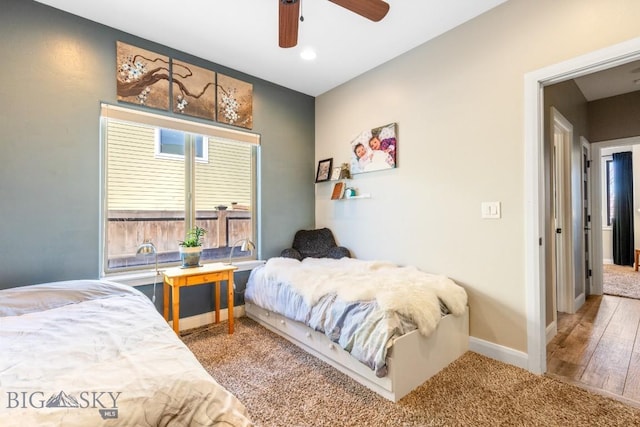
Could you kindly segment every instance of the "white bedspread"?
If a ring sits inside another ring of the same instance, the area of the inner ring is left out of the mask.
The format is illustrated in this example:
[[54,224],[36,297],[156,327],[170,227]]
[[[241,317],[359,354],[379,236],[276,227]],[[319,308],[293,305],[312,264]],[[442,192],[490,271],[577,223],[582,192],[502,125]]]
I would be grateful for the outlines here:
[[247,426],[251,424],[244,406],[208,374],[190,351],[174,333],[146,296],[130,287],[110,282],[82,280],[44,284],[0,291],[0,426],[212,426]]
[[423,272],[412,266],[402,267],[383,261],[367,261],[349,258],[343,258],[338,260],[326,258],[306,258],[302,261],[290,258],[277,257],[269,259],[265,266],[264,273],[267,279],[289,284],[301,295],[308,306],[314,306],[324,295],[335,294],[343,301],[350,302],[375,300],[382,310],[397,312],[415,322],[420,332],[427,337],[435,329],[441,317],[439,297],[453,315],[462,315],[465,311],[467,303],[466,291],[447,277]]

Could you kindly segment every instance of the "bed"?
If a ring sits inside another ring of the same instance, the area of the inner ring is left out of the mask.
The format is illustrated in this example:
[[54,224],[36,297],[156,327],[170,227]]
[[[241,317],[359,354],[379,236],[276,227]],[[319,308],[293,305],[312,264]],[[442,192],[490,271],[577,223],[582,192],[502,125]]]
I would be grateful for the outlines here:
[[248,426],[252,424],[242,403],[212,378],[168,325],[148,298],[134,288],[109,281],[76,280],[12,288],[0,291],[0,425],[5,426],[157,426]]
[[387,399],[396,402],[468,350],[468,317],[467,296],[464,289],[445,276],[425,273],[414,267],[401,267],[388,262],[351,259],[307,258],[300,260],[289,258],[275,257],[251,271],[245,294],[245,312],[249,317],[333,366]]

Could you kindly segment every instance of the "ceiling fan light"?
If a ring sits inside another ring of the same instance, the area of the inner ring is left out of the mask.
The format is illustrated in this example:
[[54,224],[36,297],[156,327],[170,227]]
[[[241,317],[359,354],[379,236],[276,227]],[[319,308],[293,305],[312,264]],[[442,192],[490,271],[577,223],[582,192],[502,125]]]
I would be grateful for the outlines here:
[[316,52],[313,49],[309,48],[305,48],[300,54],[301,58],[308,61],[314,60],[317,56]]

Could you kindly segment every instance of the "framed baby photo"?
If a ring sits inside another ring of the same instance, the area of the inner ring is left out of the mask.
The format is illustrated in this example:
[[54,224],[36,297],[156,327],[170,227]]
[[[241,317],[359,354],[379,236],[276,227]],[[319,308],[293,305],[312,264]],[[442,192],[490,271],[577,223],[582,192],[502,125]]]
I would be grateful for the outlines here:
[[398,149],[397,130],[397,123],[391,123],[386,125],[366,130],[360,133],[350,144],[351,153],[350,170],[351,174],[391,169],[397,167],[397,153]]
[[328,181],[330,178],[332,163],[332,158],[319,161],[317,169],[316,178],[315,182],[319,182]]

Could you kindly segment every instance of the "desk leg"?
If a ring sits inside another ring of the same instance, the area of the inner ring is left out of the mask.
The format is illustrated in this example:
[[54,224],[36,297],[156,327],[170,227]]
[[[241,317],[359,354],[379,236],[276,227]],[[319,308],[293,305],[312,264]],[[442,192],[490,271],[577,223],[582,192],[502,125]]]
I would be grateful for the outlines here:
[[179,317],[180,295],[180,287],[175,284],[172,288],[172,306],[173,326],[174,332],[179,335]]
[[229,271],[228,274],[227,288],[228,292],[228,321],[229,329],[228,333],[233,335],[234,329],[234,271]]
[[164,318],[168,323],[169,317],[169,297],[170,299],[169,290],[169,284],[165,281],[163,281],[163,314]]
[[220,290],[221,282],[217,280],[214,284],[215,294],[215,322],[216,324],[220,322]]

